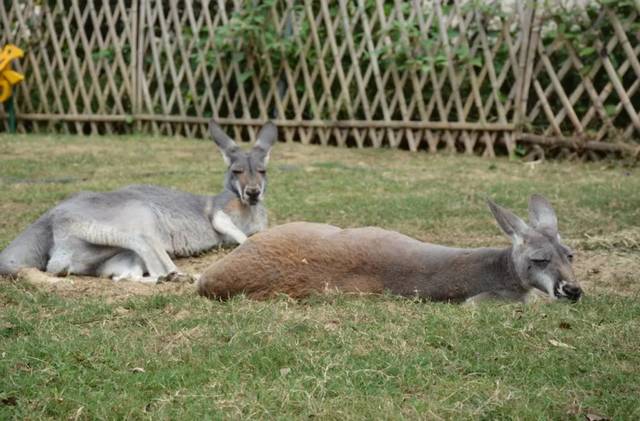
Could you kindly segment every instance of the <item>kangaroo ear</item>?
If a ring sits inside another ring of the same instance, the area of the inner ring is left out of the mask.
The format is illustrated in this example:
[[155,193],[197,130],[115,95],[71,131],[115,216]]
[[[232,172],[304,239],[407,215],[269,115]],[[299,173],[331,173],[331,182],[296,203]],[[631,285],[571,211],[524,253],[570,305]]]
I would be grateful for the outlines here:
[[220,150],[226,165],[230,165],[231,157],[239,148],[238,146],[212,119],[209,123],[209,130],[212,138]]
[[512,238],[513,243],[521,243],[524,236],[530,228],[523,220],[510,211],[498,205],[490,199],[487,199],[487,203],[491,211],[503,232]]
[[552,234],[557,234],[558,230],[557,222],[557,218],[554,210],[548,201],[542,196],[534,193],[529,200],[529,222],[534,229],[547,231]]
[[277,128],[275,124],[269,121],[263,126],[258,134],[258,137],[253,150],[259,151],[262,156],[263,161],[266,166],[269,160],[270,151],[277,139]]

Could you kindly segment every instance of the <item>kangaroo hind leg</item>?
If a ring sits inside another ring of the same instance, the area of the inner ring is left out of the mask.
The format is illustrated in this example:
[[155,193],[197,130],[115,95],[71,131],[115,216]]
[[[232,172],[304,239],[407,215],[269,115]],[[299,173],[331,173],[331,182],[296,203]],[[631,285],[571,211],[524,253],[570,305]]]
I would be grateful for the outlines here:
[[140,267],[144,267],[151,278],[157,279],[159,277],[175,271],[177,268],[158,240],[144,234],[135,234],[127,233],[105,224],[89,223],[91,224],[78,224],[73,227],[71,231],[78,238],[96,245],[115,247],[126,249],[137,255],[137,260],[131,255],[124,255],[117,258],[108,265],[107,268],[117,266],[123,267],[127,260],[131,263],[132,268],[137,266],[136,273]]

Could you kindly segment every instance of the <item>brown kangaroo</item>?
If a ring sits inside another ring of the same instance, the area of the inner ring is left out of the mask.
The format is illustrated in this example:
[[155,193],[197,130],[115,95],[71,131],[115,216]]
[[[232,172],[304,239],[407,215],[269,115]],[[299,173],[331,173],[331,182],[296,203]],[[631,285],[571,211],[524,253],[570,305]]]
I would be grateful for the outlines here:
[[198,282],[198,292],[205,297],[225,299],[242,292],[253,299],[266,299],[282,293],[297,298],[330,290],[346,292],[379,293],[386,291],[402,296],[432,300],[458,302],[494,298],[524,301],[534,288],[542,291],[552,298],[567,298],[576,302],[583,293],[573,273],[571,249],[562,244],[558,231],[556,215],[549,203],[542,196],[534,195],[529,200],[529,225],[511,212],[489,200],[488,204],[500,227],[512,239],[512,246],[504,249],[483,248],[473,249],[452,248],[421,242],[396,232],[373,227],[346,229],[324,224],[300,222],[285,224],[254,235],[231,253],[207,269]]

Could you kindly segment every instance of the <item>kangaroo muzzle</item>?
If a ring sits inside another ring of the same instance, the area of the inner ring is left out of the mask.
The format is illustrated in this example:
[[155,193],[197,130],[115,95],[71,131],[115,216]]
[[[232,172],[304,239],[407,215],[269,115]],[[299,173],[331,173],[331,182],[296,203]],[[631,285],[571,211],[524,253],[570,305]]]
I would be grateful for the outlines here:
[[562,280],[557,283],[554,292],[557,298],[566,298],[576,303],[581,297],[583,293],[581,287],[576,284],[567,282]]
[[245,196],[250,204],[253,205],[257,204],[261,197],[261,188],[258,186],[246,186],[244,192]]

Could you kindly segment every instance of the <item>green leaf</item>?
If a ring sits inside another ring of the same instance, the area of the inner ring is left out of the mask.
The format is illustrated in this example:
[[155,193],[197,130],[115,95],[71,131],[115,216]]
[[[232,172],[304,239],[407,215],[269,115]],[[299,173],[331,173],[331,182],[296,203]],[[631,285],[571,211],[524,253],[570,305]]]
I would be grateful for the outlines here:
[[581,49],[580,48],[579,55],[581,57],[585,57],[591,55],[596,51],[595,47],[591,46],[587,47],[585,47]]
[[447,62],[447,57],[443,54],[439,54],[435,57],[434,62],[436,66],[444,66]]
[[472,66],[481,68],[483,66],[483,62],[481,58],[479,57],[474,57],[470,62],[470,63]]
[[95,51],[91,53],[91,56],[93,60],[106,59],[112,59],[115,54],[114,50],[112,49],[100,49],[102,50]]
[[454,29],[449,29],[447,32],[448,37],[451,38],[455,38],[459,36],[460,34],[458,30]]
[[248,70],[244,72],[243,72],[238,75],[238,79],[240,83],[243,83],[253,75],[253,71],[252,70]]

